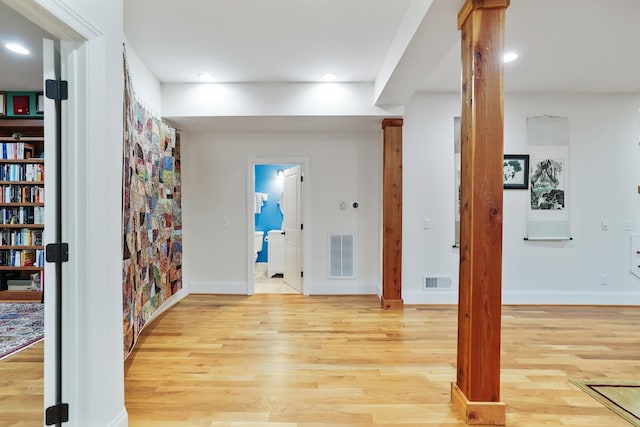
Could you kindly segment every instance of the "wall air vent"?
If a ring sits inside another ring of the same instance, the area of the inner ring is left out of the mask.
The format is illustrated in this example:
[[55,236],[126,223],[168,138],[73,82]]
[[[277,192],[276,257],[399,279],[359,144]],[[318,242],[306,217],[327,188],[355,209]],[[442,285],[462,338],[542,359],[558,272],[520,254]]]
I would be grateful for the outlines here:
[[452,289],[452,280],[450,276],[441,276],[425,275],[423,283],[423,289],[425,290]]
[[329,266],[329,278],[355,278],[355,233],[350,234],[329,234],[328,238]]

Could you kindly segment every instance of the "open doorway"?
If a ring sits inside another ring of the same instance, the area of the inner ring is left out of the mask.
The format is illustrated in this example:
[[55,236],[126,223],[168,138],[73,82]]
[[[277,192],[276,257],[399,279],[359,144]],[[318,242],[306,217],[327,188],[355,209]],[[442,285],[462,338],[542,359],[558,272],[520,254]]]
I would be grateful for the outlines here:
[[253,293],[282,293],[299,294],[303,293],[303,241],[302,237],[303,229],[302,213],[303,199],[303,165],[299,163],[279,162],[257,162],[252,165],[253,171],[252,187],[250,198],[253,209],[252,222],[249,232],[253,237],[252,255],[250,259],[250,283],[253,282]]

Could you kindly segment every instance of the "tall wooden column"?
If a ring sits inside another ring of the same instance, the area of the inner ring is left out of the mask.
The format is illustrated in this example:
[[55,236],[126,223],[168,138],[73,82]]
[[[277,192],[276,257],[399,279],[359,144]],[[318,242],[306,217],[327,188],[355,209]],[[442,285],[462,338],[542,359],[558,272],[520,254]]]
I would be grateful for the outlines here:
[[503,45],[505,12],[510,0],[467,0],[458,14],[458,26],[461,31],[462,49],[461,198],[461,226],[460,249],[457,378],[452,387],[452,400],[461,410],[468,424],[505,425],[505,405],[500,400],[500,362],[503,188]]
[[391,308],[403,308],[403,303],[401,295],[402,249],[402,133],[403,119],[384,119],[382,123],[383,136],[383,258],[382,307],[386,309]]

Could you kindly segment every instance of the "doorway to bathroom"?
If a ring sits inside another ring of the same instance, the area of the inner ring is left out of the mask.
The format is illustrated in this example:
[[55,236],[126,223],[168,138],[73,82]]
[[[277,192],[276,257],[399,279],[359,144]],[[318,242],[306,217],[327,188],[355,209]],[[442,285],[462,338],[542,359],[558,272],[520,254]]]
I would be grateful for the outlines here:
[[253,209],[253,222],[250,232],[254,236],[253,243],[252,265],[253,287],[253,293],[303,293],[303,219],[303,164],[288,161],[258,162],[253,165],[253,190],[250,198]]

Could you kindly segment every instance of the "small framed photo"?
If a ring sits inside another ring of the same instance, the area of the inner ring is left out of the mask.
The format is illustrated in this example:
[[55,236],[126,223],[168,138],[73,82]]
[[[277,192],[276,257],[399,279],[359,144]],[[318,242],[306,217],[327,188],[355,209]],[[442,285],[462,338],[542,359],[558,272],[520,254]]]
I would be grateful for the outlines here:
[[0,92],[0,116],[5,116],[6,114],[6,102],[7,96],[6,92]]
[[37,104],[36,113],[39,114],[43,114],[44,112],[44,95],[43,93],[39,93],[35,96],[37,96]]
[[520,155],[504,155],[503,167],[504,189],[528,189],[529,185],[529,155],[522,154]]

